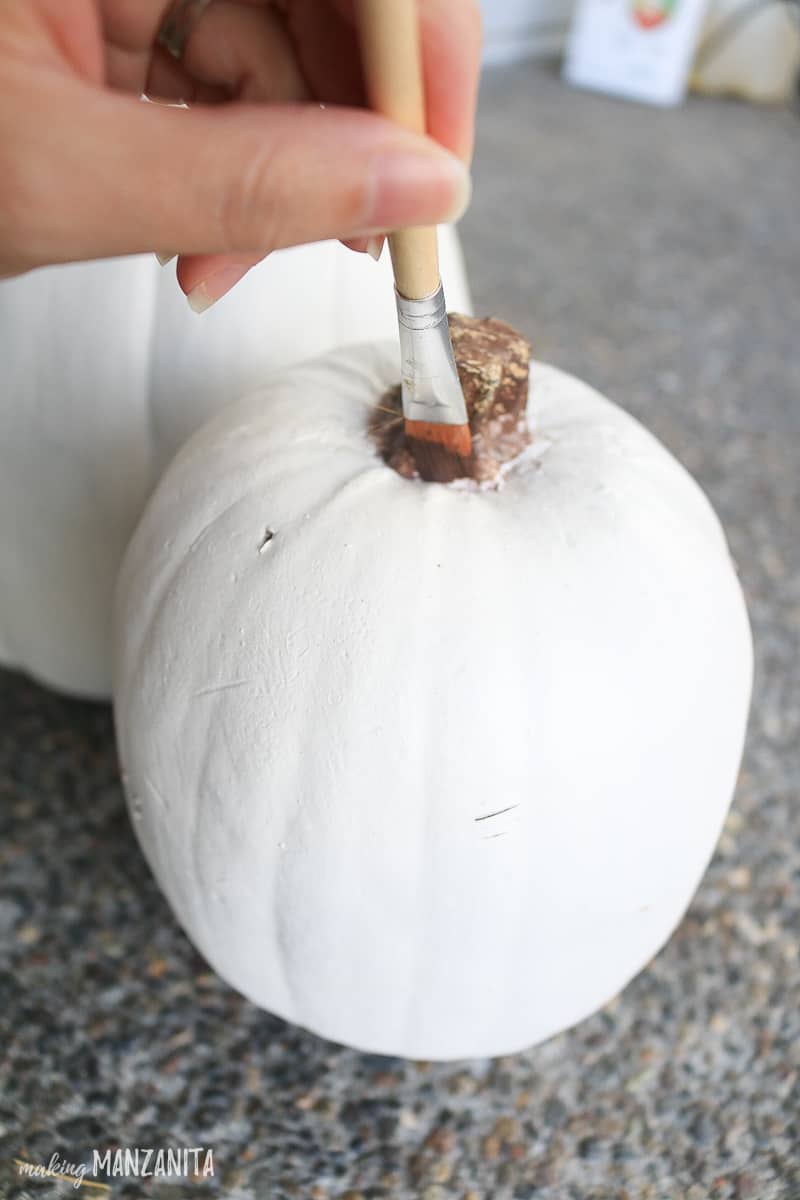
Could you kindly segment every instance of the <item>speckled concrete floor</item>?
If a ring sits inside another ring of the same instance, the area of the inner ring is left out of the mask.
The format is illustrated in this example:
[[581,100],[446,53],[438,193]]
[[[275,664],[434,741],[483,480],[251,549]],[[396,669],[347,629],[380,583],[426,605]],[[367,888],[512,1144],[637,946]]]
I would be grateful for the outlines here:
[[427,1200],[779,1200],[800,1196],[800,678],[800,223],[800,121],[790,114],[702,100],[667,114],[566,91],[545,68],[525,67],[490,78],[485,87],[474,207],[463,228],[478,308],[501,315],[531,333],[537,354],[593,381],[651,426],[705,485],[726,525],[749,600],[758,651],[757,692],[743,777],[717,855],[690,912],[672,942],[618,1000],[576,1029],[525,1054],[504,1060],[432,1066],[364,1056],[321,1041],[257,1011],[214,978],[177,929],[138,852],[120,797],[108,709],[61,700],[10,674],[0,675],[0,794],[2,800],[0,1197],[55,1194],[14,1176],[13,1157],[83,1159],[93,1146],[205,1145],[217,1151],[214,1183],[159,1188],[116,1183],[114,1196],[196,1196],[215,1191],[238,1200],[405,1197]]

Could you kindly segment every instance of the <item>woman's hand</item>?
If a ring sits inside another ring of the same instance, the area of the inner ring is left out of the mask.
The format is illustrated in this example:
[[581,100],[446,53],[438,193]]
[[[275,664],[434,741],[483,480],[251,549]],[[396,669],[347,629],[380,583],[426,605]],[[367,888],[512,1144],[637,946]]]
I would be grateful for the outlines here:
[[[429,138],[419,138],[359,108],[364,97],[350,0],[213,0],[197,22],[180,63],[155,44],[165,13],[165,0],[0,0],[0,274],[15,274],[43,264],[147,251],[180,254],[179,280],[197,309],[207,307],[271,249],[336,236],[360,247],[390,228],[455,219],[466,205],[479,58],[479,21],[475,0],[420,0]],[[155,99],[189,102],[190,109],[141,102],[142,92]]]

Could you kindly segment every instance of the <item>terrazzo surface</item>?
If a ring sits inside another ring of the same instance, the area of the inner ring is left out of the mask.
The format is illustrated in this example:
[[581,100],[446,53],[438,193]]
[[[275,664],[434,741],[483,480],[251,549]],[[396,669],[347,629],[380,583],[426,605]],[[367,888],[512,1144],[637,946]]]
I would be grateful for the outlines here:
[[123,806],[108,708],[61,699],[10,673],[0,674],[0,1051],[0,1197],[75,1195],[71,1186],[19,1178],[13,1159],[89,1161],[93,1147],[212,1146],[216,1176],[196,1182],[113,1181],[113,1197],[225,1195],[235,1200],[376,1200],[380,1197],[473,1200],[784,1200],[800,1197],[800,678],[800,222],[800,120],[790,113],[697,99],[678,112],[657,112],[566,90],[548,69],[530,66],[492,75],[484,85],[474,207],[462,226],[478,310],[503,316],[532,336],[536,354],[588,379],[645,421],[703,483],[724,521],[749,603],[757,647],[756,697],[740,785],[715,858],[691,909],[671,942],[617,1000],[580,1026],[522,1055],[439,1066],[366,1056],[322,1041],[258,1011],[215,978],[177,929],[140,856]]

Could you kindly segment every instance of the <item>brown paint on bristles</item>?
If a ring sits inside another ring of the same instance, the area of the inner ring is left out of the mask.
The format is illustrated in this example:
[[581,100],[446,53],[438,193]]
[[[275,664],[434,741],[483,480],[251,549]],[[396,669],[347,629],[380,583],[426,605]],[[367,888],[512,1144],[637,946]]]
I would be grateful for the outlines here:
[[407,420],[404,422],[406,439],[420,477],[425,481],[445,483],[469,475],[472,455],[472,439],[469,425],[440,424],[431,422]]
[[469,457],[472,452],[472,441],[470,429],[468,424],[460,425],[435,423],[422,421],[406,420],[404,424],[407,438],[439,444],[460,457]]

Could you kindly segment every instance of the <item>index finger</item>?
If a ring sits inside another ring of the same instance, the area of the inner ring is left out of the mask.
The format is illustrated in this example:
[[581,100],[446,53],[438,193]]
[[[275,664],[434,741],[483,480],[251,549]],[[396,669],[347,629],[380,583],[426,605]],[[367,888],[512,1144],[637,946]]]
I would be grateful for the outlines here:
[[[482,35],[480,10],[477,0],[417,0],[420,14],[421,44],[429,135],[467,162],[471,157],[474,139],[474,123],[479,81]],[[350,20],[354,21],[353,0],[332,0],[334,7]]]
[[[427,131],[431,137],[466,161],[471,157],[480,66],[481,22],[477,0],[406,0],[418,6],[427,112]],[[288,27],[296,43],[300,60],[312,89],[318,98],[345,105],[364,104],[359,57],[354,0],[283,0],[278,6],[285,14]],[[257,4],[262,0],[246,0]]]
[[481,16],[477,0],[423,0],[421,10],[423,66],[425,85],[429,135],[468,162],[473,151],[475,116],[479,82],[482,36]]

